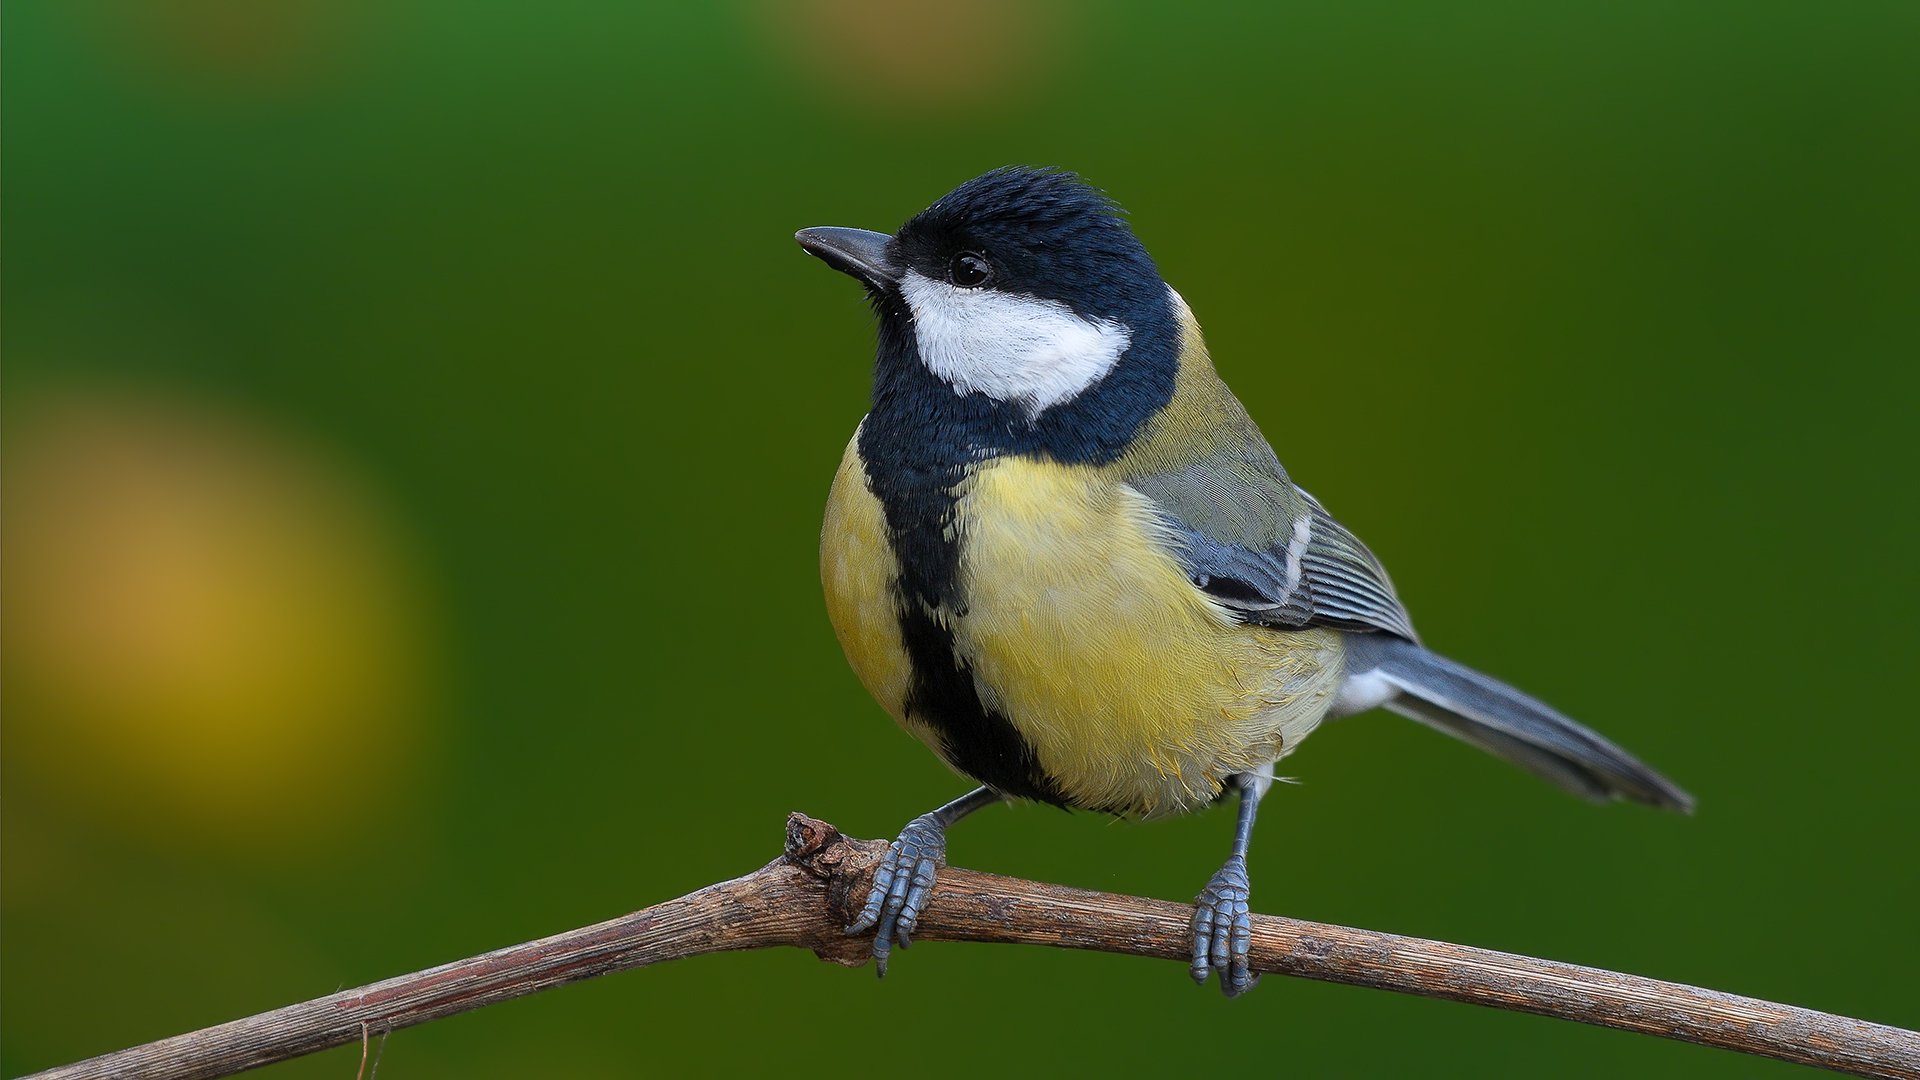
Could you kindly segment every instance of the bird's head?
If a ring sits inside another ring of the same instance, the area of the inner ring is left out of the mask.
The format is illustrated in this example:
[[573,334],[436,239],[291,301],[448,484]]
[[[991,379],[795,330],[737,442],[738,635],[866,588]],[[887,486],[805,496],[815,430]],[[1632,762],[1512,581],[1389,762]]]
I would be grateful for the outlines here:
[[1050,443],[1125,441],[1139,421],[1170,394],[1181,342],[1173,295],[1114,203],[1072,173],[1009,166],[964,183],[910,220],[893,236],[854,228],[803,229],[796,237],[805,250],[864,283],[882,322],[877,393],[884,393],[890,376],[912,385],[935,379],[966,413]]

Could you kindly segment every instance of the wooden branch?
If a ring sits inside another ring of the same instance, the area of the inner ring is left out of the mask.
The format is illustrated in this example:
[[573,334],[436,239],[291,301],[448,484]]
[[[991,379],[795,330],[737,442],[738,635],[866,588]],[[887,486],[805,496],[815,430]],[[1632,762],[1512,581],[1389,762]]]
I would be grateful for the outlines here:
[[[870,886],[873,865],[886,843],[845,838],[828,824],[795,813],[788,820],[786,853],[759,871],[610,921],[36,1074],[41,1080],[118,1077],[214,1078],[371,1037],[598,975],[703,954],[778,946],[804,947],[847,967],[866,963],[870,941],[841,932]],[[1409,993],[1585,1022],[1873,1077],[1920,1080],[1920,1033],[1669,982],[1464,946],[1257,914],[1253,920],[1252,967],[1257,971]],[[943,871],[915,935],[916,941],[977,941],[1087,949],[1188,962],[1191,906],[1080,890],[950,868]]]

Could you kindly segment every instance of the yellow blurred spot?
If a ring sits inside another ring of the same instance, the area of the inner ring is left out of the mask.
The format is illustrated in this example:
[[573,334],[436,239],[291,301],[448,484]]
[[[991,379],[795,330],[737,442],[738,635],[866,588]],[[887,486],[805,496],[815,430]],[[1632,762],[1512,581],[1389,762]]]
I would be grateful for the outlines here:
[[962,109],[998,102],[1044,78],[1066,61],[1066,12],[1060,0],[765,0],[762,21],[804,76],[853,106],[885,113],[931,107]]
[[64,5],[116,58],[139,73],[182,89],[238,99],[271,99],[326,83],[368,36],[373,6],[362,0],[99,0],[88,4]]
[[208,408],[133,396],[87,394],[29,405],[9,436],[6,463],[4,643],[9,775],[83,800],[112,819],[140,830],[185,828],[209,838],[246,842],[346,824],[381,803],[379,792],[418,747],[424,648],[412,590],[380,512],[334,465],[270,432]]

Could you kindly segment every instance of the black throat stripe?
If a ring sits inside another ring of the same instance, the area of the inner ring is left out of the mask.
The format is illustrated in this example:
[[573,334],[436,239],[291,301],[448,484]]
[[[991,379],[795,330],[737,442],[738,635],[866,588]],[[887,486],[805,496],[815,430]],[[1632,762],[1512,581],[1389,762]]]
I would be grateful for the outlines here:
[[1065,805],[1065,795],[1040,767],[1034,749],[1006,716],[981,702],[971,669],[956,654],[953,632],[934,616],[933,611],[965,612],[965,602],[957,587],[961,539],[953,527],[958,485],[964,480],[969,464],[985,455],[957,426],[939,425],[928,431],[926,399],[937,393],[953,398],[950,388],[920,383],[915,374],[931,379],[916,361],[889,393],[877,393],[874,410],[862,424],[858,449],[869,484],[884,508],[889,542],[901,571],[893,584],[903,643],[911,663],[912,679],[905,703],[906,713],[937,731],[945,759],[967,775],[1009,796]]
[[1062,787],[1041,768],[1034,749],[1008,717],[982,703],[971,668],[956,654],[953,634],[933,613],[940,610],[964,615],[967,604],[957,579],[964,537],[955,527],[956,490],[973,466],[1002,454],[1027,454],[1069,463],[1104,463],[1122,454],[1141,424],[1170,400],[1177,371],[1177,331],[1166,289],[1155,277],[1148,301],[1127,313],[1136,337],[1125,358],[1128,377],[1110,377],[1034,420],[979,393],[959,394],[920,363],[913,321],[897,289],[872,296],[879,320],[873,407],[861,427],[858,450],[869,485],[884,508],[889,542],[901,571],[895,583],[903,642],[913,669],[905,710],[938,733],[946,759],[971,777],[1010,796],[1068,806]]

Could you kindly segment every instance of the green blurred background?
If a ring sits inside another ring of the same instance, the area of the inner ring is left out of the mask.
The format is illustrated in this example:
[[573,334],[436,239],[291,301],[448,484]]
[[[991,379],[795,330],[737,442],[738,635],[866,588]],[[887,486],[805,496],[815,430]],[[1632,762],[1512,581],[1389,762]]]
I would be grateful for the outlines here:
[[[847,670],[822,611],[815,562],[820,505],[866,396],[872,327],[856,286],[800,253],[791,232],[818,223],[889,229],[959,181],[1006,162],[1061,164],[1108,188],[1205,325],[1218,363],[1293,473],[1383,555],[1431,645],[1538,692],[1636,751],[1700,797],[1696,818],[1583,804],[1491,758],[1382,713],[1330,725],[1298,755],[1254,842],[1261,909],[1598,965],[1920,1026],[1919,731],[1913,705],[1920,240],[1920,8],[1910,2],[957,6],[858,0],[686,5],[200,0],[12,4],[6,7],[4,970],[4,1071],[10,1076],[617,915],[763,864],[795,808],[876,837],[967,787],[885,719]],[[903,957],[886,983],[791,952],[707,958],[599,980],[394,1035],[385,1077],[846,1072],[849,1052],[900,1052],[921,1076],[1165,1072],[1194,1065],[1297,1075],[1784,1076],[1787,1066],[1532,1017],[1276,978],[1232,1003],[1165,963],[1041,950],[933,945]],[[956,864],[1177,900],[1195,893],[1227,848],[1227,811],[1145,826],[1028,807],[987,812],[955,832]],[[278,1077],[349,1075],[357,1047],[276,1068]]]

